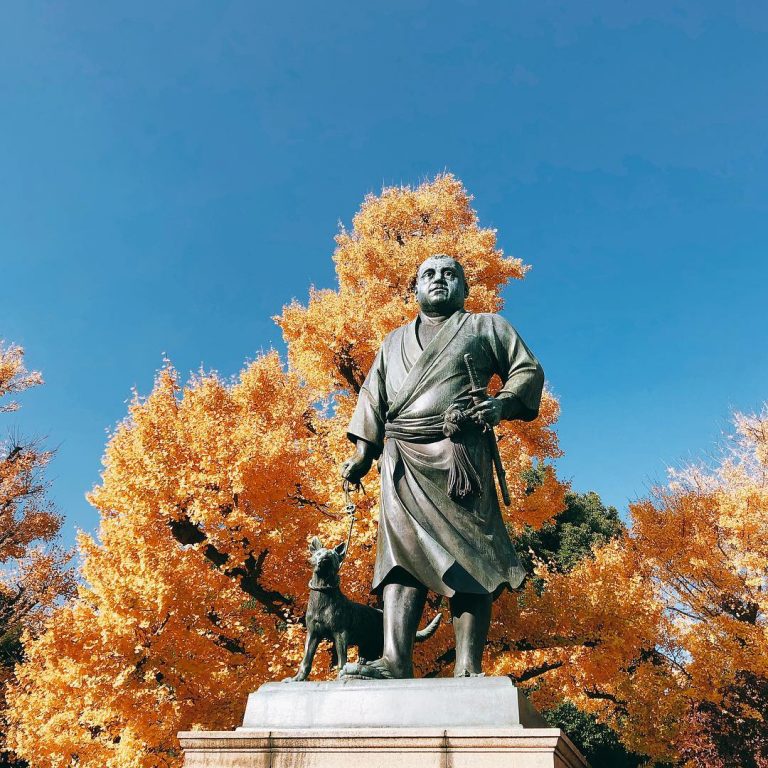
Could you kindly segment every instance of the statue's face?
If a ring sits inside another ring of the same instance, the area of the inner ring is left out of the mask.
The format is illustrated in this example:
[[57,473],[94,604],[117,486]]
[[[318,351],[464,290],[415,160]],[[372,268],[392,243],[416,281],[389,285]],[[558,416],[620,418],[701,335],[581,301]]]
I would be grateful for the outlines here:
[[446,315],[463,308],[465,299],[468,292],[462,267],[456,260],[450,257],[441,255],[431,257],[424,261],[418,269],[415,290],[417,302],[422,310],[426,312],[433,312]]

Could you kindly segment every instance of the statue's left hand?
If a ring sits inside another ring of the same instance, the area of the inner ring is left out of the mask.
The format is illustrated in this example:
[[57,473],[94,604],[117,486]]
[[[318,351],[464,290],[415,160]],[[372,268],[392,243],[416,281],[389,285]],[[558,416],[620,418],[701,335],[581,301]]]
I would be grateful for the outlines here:
[[475,405],[468,409],[467,413],[473,420],[482,425],[496,426],[501,421],[503,410],[503,404],[501,400],[490,396],[489,398]]

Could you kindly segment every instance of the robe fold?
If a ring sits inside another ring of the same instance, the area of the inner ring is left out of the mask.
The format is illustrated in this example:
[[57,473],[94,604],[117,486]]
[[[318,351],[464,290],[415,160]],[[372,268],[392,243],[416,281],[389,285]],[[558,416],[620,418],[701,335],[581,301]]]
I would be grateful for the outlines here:
[[401,567],[432,591],[448,596],[458,593],[496,594],[504,585],[515,590],[525,577],[502,519],[493,474],[493,465],[488,435],[477,428],[464,431],[461,440],[480,478],[480,492],[462,499],[453,499],[447,491],[454,446],[442,431],[444,413],[452,406],[464,409],[472,405],[470,382],[463,355],[471,354],[482,386],[496,373],[504,383],[498,398],[517,398],[518,419],[531,420],[537,416],[544,378],[541,366],[509,323],[497,314],[473,314],[460,310],[446,320],[423,351],[418,341],[416,320],[392,332],[385,339],[364,382],[347,434],[354,443],[360,438],[374,445],[380,454],[381,496],[373,592],[380,588],[394,568]]

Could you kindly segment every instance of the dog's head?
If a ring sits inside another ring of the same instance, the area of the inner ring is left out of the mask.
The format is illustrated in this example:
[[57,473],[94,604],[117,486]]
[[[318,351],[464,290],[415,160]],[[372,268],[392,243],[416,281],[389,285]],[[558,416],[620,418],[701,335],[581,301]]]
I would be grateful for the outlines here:
[[346,543],[341,543],[337,547],[328,549],[324,547],[320,539],[315,535],[309,543],[310,561],[316,574],[326,579],[335,576],[338,572],[341,564],[346,554]]

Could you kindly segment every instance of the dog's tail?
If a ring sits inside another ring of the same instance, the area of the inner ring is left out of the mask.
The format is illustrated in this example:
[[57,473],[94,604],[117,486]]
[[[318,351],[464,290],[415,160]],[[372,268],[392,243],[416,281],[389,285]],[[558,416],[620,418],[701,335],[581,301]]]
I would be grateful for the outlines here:
[[431,621],[424,629],[417,632],[415,638],[416,642],[423,642],[432,636],[437,629],[441,621],[442,617],[442,613],[437,613],[435,617]]

